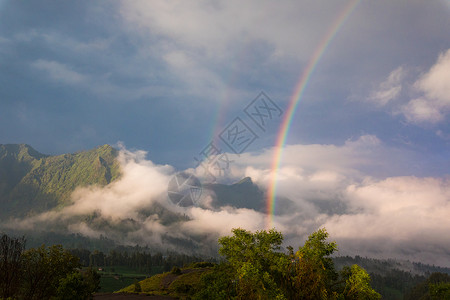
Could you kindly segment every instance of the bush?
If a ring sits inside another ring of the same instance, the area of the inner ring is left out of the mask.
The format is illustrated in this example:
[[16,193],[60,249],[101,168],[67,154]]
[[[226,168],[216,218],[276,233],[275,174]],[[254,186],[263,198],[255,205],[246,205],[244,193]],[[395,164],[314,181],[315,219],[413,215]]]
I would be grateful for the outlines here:
[[171,271],[172,274],[180,275],[181,273],[181,269],[175,266],[174,266]]
[[141,293],[142,291],[141,285],[140,284],[138,280],[136,279],[134,283],[134,288],[133,292],[137,293]]

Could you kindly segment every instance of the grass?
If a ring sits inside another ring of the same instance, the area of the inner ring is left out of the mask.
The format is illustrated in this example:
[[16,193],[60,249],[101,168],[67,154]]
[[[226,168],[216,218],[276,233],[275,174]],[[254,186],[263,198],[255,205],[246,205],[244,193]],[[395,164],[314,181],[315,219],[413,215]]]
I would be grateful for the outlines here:
[[[182,269],[182,274],[174,274],[171,272],[167,272],[155,275],[149,278],[147,278],[139,282],[142,290],[142,293],[152,295],[166,295],[174,297],[187,297],[195,293],[200,283],[202,275],[211,271],[211,266],[206,268],[186,268]],[[134,281],[132,284],[119,290],[118,292],[127,293],[134,293]]]

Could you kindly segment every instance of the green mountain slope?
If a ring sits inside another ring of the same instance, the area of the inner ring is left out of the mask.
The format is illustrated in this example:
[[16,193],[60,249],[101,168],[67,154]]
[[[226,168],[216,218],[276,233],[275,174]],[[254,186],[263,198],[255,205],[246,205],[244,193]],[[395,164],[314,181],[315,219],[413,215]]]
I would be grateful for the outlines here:
[[91,185],[105,185],[117,178],[120,172],[117,156],[117,150],[108,145],[104,145],[94,149],[77,153],[54,156],[50,156],[39,153],[30,146],[25,144],[0,145],[0,218],[4,219],[10,216],[19,216],[30,215],[65,205],[70,202],[70,195],[76,187]]

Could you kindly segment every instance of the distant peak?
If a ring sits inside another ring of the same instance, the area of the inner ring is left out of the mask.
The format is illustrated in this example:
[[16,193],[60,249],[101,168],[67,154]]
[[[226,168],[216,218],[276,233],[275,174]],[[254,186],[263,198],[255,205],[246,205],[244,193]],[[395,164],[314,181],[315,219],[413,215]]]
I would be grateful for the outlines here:
[[242,179],[238,182],[235,184],[253,184],[251,177],[246,177]]
[[113,149],[113,147],[112,146],[108,144],[105,144],[97,147],[100,149],[109,148],[109,149]]
[[3,150],[3,152],[10,153],[16,156],[20,156],[25,154],[34,158],[38,159],[42,157],[43,157],[47,156],[43,154],[34,149],[33,147],[27,144],[0,144],[0,150]]

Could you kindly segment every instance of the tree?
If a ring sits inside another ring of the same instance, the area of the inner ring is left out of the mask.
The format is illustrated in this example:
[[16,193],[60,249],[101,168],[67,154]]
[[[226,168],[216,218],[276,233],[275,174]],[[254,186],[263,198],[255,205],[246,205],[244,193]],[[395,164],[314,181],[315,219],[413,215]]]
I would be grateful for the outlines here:
[[295,260],[293,261],[294,273],[290,278],[292,282],[290,286],[291,288],[290,294],[294,293],[300,299],[328,299],[333,295],[332,288],[333,282],[337,280],[338,275],[334,268],[334,264],[330,256],[337,250],[337,244],[334,242],[327,242],[328,234],[325,229],[320,229],[310,235],[305,243],[296,253]]
[[234,236],[220,238],[218,243],[222,245],[218,252],[224,256],[234,269],[236,284],[237,297],[243,299],[284,299],[284,294],[280,288],[280,283],[283,276],[284,270],[288,263],[288,259],[284,253],[280,252],[280,247],[283,240],[282,234],[272,229],[268,231],[263,230],[252,233],[243,229],[239,228],[232,230]]
[[83,300],[92,298],[92,293],[96,292],[99,288],[100,276],[94,269],[90,268],[84,271],[76,271],[67,275],[65,278],[60,279],[58,287],[56,293],[56,300]]
[[349,267],[344,268],[343,274],[348,274],[346,280],[346,284],[344,290],[342,294],[346,299],[351,300],[357,300],[361,299],[370,300],[374,300],[381,299],[381,295],[371,288],[370,283],[370,277],[368,273],[364,269],[359,266],[355,264],[348,268]]
[[203,299],[210,299],[223,300],[234,299],[237,297],[236,288],[235,271],[232,266],[228,263],[221,263],[213,267],[212,272],[208,272],[201,277],[201,281],[199,291],[195,294],[194,299],[202,300]]
[[282,234],[272,229],[268,231],[258,231],[255,234],[240,228],[232,230],[233,236],[219,238],[220,247],[219,252],[227,260],[202,277],[201,290],[195,295],[195,299],[336,299],[370,299],[379,299],[380,295],[370,287],[370,278],[366,271],[357,265],[344,269],[340,277],[336,271],[331,256],[337,249],[337,243],[327,241],[328,235],[326,229],[320,229],[310,235],[304,244],[295,254],[293,247],[287,246],[288,253],[281,252]]
[[[65,278],[79,267],[79,259],[71,254],[69,251],[63,249],[61,245],[54,245],[47,248],[43,244],[42,247],[30,249],[24,252],[23,257],[23,281],[22,294],[25,299],[48,299],[52,296],[56,295],[60,280]],[[72,281],[77,278],[71,278]]]
[[431,299],[442,300],[442,299],[446,300],[450,300],[450,283],[440,282],[441,283],[431,284],[430,283],[429,287]]
[[22,262],[22,253],[25,247],[25,238],[11,238],[5,234],[2,234],[0,241],[0,298],[5,298],[12,297],[18,293],[20,287],[20,283]]
[[413,287],[410,292],[406,294],[404,298],[405,300],[414,299],[450,299],[450,275],[443,273],[435,272],[430,275],[425,281],[418,284]]

